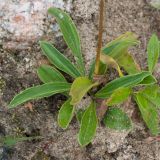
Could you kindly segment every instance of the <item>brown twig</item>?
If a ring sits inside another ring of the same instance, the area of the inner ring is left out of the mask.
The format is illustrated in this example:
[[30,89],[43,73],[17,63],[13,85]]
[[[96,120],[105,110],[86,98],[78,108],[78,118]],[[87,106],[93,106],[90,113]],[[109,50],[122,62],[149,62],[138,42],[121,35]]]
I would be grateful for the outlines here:
[[105,0],[100,0],[100,13],[99,28],[98,43],[97,50],[96,61],[95,70],[95,74],[98,75],[99,73],[100,59],[101,50],[102,46],[102,42],[103,32],[104,18],[104,12],[105,4]]

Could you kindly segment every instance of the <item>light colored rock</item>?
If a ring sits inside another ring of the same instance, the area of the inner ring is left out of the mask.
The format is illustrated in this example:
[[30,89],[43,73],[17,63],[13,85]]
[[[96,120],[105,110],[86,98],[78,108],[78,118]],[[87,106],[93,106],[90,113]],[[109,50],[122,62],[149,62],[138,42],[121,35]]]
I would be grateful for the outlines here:
[[1,34],[0,39],[7,39],[4,44],[4,48],[9,49],[7,48],[12,49],[16,48],[22,50],[27,48],[31,42],[36,42],[44,33],[45,29],[45,25],[44,20],[47,19],[47,9],[50,7],[55,7],[63,9],[70,11],[71,7],[71,0],[66,1],[62,0],[37,0],[33,1],[25,0],[16,0],[18,1],[8,0],[6,1],[0,0],[1,5],[0,8],[0,36]]

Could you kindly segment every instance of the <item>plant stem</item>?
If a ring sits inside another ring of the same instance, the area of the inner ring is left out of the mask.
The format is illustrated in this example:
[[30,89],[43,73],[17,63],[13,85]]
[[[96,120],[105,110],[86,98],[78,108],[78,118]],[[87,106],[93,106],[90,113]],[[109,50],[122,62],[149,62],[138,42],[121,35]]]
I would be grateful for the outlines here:
[[105,0],[100,0],[100,15],[99,24],[99,28],[98,43],[97,50],[96,61],[95,70],[95,74],[98,75],[99,73],[100,60],[100,56],[101,52],[102,44],[103,30],[104,16]]

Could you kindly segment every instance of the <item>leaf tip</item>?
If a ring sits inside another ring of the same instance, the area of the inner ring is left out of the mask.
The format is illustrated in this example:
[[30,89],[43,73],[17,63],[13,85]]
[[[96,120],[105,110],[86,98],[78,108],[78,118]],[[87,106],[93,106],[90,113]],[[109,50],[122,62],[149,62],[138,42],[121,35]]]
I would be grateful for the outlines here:
[[46,41],[39,41],[40,46],[41,46],[46,43],[44,42]]
[[15,107],[17,106],[13,103],[14,98],[11,102],[10,100],[10,103],[9,103],[7,108],[10,109],[14,108]]
[[77,103],[72,99],[70,103],[70,105],[76,105]]
[[80,139],[80,135],[78,133],[77,139],[80,146],[81,147],[83,148],[89,144],[90,143],[83,143]]

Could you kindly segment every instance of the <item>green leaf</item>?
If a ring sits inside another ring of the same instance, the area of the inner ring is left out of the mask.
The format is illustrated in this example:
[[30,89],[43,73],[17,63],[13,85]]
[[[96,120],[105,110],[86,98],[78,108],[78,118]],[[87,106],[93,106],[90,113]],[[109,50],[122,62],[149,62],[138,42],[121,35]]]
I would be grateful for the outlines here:
[[62,74],[56,69],[53,67],[47,65],[43,65],[39,67],[37,71],[38,75],[40,79],[43,83],[56,82],[54,81],[61,82],[66,82],[66,80]]
[[[101,60],[100,62],[99,71],[99,75],[104,75],[106,73],[107,69],[106,63],[105,65]],[[89,71],[89,75],[88,73],[89,77],[88,75],[89,79],[91,79],[92,80],[94,75],[95,65],[95,58],[91,64]]]
[[103,53],[114,58],[121,56],[121,53],[122,55],[124,50],[125,52],[128,48],[133,46],[139,44],[139,42],[136,37],[135,34],[134,34],[130,32],[126,32],[126,33],[122,35],[116,39],[107,44],[106,47],[104,47],[102,51],[103,51]]
[[66,42],[69,48],[71,49],[77,63],[77,66],[79,70],[80,71],[82,76],[86,75],[85,74],[85,66],[84,64],[82,55],[81,50],[80,39],[75,25],[69,15],[63,11],[59,9],[55,8],[51,8],[48,10],[49,14],[53,15],[56,19],[60,27],[61,31],[63,34],[64,39]]
[[125,101],[126,99],[127,101],[127,99],[130,95],[132,90],[129,88],[120,88],[116,90],[112,93],[112,94],[110,98],[107,100],[106,105],[111,106],[119,104]]
[[78,104],[86,93],[93,87],[99,84],[96,82],[94,83],[86,77],[79,77],[77,78],[76,78],[71,87],[71,89],[69,95],[72,97],[71,104],[74,105]]
[[111,57],[107,55],[101,54],[101,57],[100,58],[102,62],[110,67],[114,68],[115,69],[118,71],[120,77],[124,76],[123,75],[123,73],[122,73],[120,68],[116,61]]
[[56,66],[58,69],[63,71],[71,76],[75,78],[81,76],[81,75],[76,67],[62,54],[54,47],[49,43],[43,41],[43,43],[41,40],[40,45],[44,53],[48,58],[52,64]]
[[154,33],[149,41],[147,49],[148,57],[148,67],[150,72],[153,72],[154,69],[156,64],[158,61],[160,51],[160,47],[158,38]]
[[104,123],[106,127],[116,130],[122,131],[123,130],[128,130],[132,128],[132,124],[130,119],[127,115],[127,114],[122,111],[121,109],[117,108],[109,108],[103,120]]
[[151,0],[150,4],[154,7],[158,9],[160,9],[160,1],[158,0]]
[[60,110],[59,109],[58,119],[58,123],[61,128],[66,129],[71,121],[73,117],[74,111],[74,106],[70,104],[71,99],[68,99],[62,106]]
[[156,98],[158,93],[159,88],[158,85],[150,85],[152,86],[147,86],[143,91],[142,89],[142,94],[148,97]]
[[153,86],[149,86],[144,89],[144,90],[138,92],[141,93],[149,102],[150,100],[150,104],[151,103],[157,108],[159,108],[160,106],[160,91],[159,86],[155,85],[151,85]]
[[135,74],[141,71],[140,66],[139,66],[131,55],[132,54],[130,54],[127,52],[122,52],[125,53],[116,59],[116,60],[120,67],[124,68],[125,71],[129,74]]
[[152,85],[156,83],[157,81],[154,76],[151,75],[147,77],[143,79],[144,80],[140,82],[139,85]]
[[149,100],[159,109],[160,109],[160,92],[158,92],[156,97],[148,97]]
[[129,47],[131,47],[135,45],[139,44],[139,42],[134,34],[130,32],[127,32],[111,42],[106,45],[102,50],[103,53],[113,58],[118,63],[120,67],[122,67],[130,74],[134,74],[139,72],[140,70],[139,66],[137,64],[134,59],[128,52]]
[[78,140],[80,145],[83,147],[89,144],[92,140],[95,135],[97,126],[98,124],[98,120],[96,114],[96,110],[95,106],[96,107],[94,103],[92,102],[91,104],[86,110],[82,118],[81,123],[80,130],[78,136]]
[[100,60],[99,69],[99,75],[104,75],[106,73],[107,69],[107,68],[106,64],[101,61]]
[[69,91],[71,86],[69,83],[61,82],[53,82],[55,83],[51,82],[53,83],[48,83],[41,85],[29,88],[21,92],[20,94],[16,95],[10,103],[9,106],[9,108],[13,108],[21,104],[30,100],[44,98],[44,97],[48,97],[55,94],[60,93],[62,93],[66,91]]
[[146,78],[146,77],[151,76],[150,73],[150,72],[143,71],[143,72],[137,74],[124,76],[125,77],[118,78],[112,81],[105,85],[105,87],[104,87],[99,91],[97,92],[95,96],[98,98],[104,98],[102,99],[109,98],[114,91],[119,88],[124,87],[132,87],[136,86]]
[[145,97],[144,97],[143,93],[137,93],[135,97],[136,101],[138,105],[144,121],[145,121],[145,122],[147,126],[150,130],[153,135],[157,135],[160,133],[159,126],[160,128],[159,124],[158,111],[156,107],[155,108],[154,104]]
[[39,139],[43,137],[38,136],[34,137],[21,137],[11,136],[7,136],[0,139],[0,140],[3,144],[4,145],[8,147],[10,147],[18,143],[19,142],[26,141],[30,141],[35,139]]
[[88,76],[90,80],[92,80],[94,75],[95,65],[95,58],[91,63],[89,70],[89,72]]
[[85,112],[85,110],[79,109],[76,114],[76,117],[79,123],[81,123],[82,118]]

